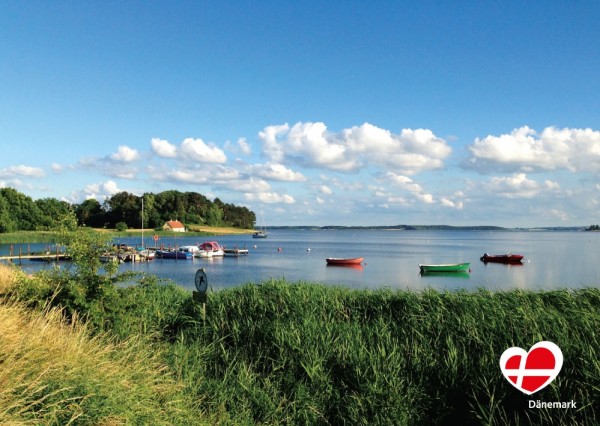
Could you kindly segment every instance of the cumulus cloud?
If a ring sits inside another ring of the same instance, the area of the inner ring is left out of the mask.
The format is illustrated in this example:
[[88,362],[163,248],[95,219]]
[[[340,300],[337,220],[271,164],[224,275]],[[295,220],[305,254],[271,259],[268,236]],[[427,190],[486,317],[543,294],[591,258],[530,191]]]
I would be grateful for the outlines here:
[[226,142],[224,148],[229,151],[236,153],[239,153],[245,155],[250,155],[252,151],[251,148],[250,144],[247,142],[246,138],[239,138],[236,144],[235,145],[233,144],[229,141]]
[[308,180],[301,172],[295,172],[281,164],[273,163],[269,163],[263,164],[257,164],[250,167],[250,172],[254,175],[265,179],[279,181],[300,182]]
[[117,193],[122,191],[113,180],[108,180],[108,181],[90,184],[85,186],[83,190],[72,192],[69,197],[63,198],[63,200],[72,203],[79,203],[87,199],[95,199],[101,202]]
[[16,176],[37,178],[45,176],[44,171],[40,168],[22,165],[18,165],[16,166],[11,166],[0,170],[0,178],[13,178]]
[[117,152],[110,155],[110,159],[120,162],[131,162],[136,160],[140,157],[138,151],[127,146],[123,145],[120,145]]
[[185,138],[179,147],[165,140],[154,138],[151,141],[152,152],[158,156],[164,158],[178,158],[184,160],[194,161],[204,163],[210,163],[221,164],[226,162],[227,158],[224,151],[210,143],[206,143],[200,138]]
[[186,138],[181,145],[179,155],[182,158],[205,163],[226,163],[227,158],[224,152],[216,146],[208,145],[201,139]]
[[595,131],[591,129],[559,129],[555,127],[547,127],[539,134],[531,128],[525,126],[514,130],[509,134],[494,136],[490,135],[482,139],[477,138],[469,148],[472,155],[466,166],[480,170],[488,170],[492,168],[503,170],[529,172],[541,170],[551,170],[564,169],[573,172],[600,172],[600,131]]
[[165,158],[175,158],[177,155],[177,147],[165,140],[157,138],[153,138],[151,141],[151,147],[153,152],[160,157]]
[[291,204],[295,203],[295,199],[291,196],[287,194],[282,194],[274,192],[258,192],[256,193],[249,193],[245,194],[245,198],[250,201],[256,201],[258,200],[266,204]]
[[484,190],[506,198],[532,198],[537,196],[544,191],[555,191],[561,188],[557,182],[546,180],[542,185],[536,181],[529,179],[525,173],[517,173],[511,176],[499,177],[493,177],[487,182],[483,184]]
[[328,131],[326,125],[321,122],[300,122],[291,127],[287,124],[267,127],[259,133],[265,156],[274,162],[283,163],[286,158],[308,167],[315,167],[344,172],[352,172],[371,165],[399,168],[404,174],[414,174],[425,170],[436,169],[443,166],[443,160],[450,155],[451,149],[444,140],[435,136],[430,130],[421,129],[413,130],[404,128],[399,135],[367,123],[334,133]]
[[434,202],[433,195],[424,191],[424,189],[418,184],[414,182],[411,178],[389,171],[384,175],[384,179],[395,187],[410,193],[419,200],[424,203],[430,204]]

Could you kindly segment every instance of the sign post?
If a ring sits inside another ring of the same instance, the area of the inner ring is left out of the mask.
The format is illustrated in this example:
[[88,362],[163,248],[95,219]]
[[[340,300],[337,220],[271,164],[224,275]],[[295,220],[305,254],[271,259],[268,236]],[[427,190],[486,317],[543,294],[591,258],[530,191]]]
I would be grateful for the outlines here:
[[208,286],[208,280],[205,272],[205,268],[201,268],[197,270],[195,277],[195,286],[197,290],[193,292],[193,300],[197,302],[202,303],[202,312],[203,324],[205,325],[207,294],[206,293]]

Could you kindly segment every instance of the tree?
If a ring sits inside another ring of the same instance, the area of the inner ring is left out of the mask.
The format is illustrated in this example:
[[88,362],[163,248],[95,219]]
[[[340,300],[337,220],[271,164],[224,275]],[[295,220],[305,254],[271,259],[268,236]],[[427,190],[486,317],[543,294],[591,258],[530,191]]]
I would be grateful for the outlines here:
[[88,199],[83,202],[75,207],[75,213],[79,224],[82,225],[99,228],[104,226],[107,221],[106,215],[100,203],[95,199]]
[[209,209],[207,214],[206,223],[210,226],[221,226],[223,223],[223,210],[217,204],[213,204]]

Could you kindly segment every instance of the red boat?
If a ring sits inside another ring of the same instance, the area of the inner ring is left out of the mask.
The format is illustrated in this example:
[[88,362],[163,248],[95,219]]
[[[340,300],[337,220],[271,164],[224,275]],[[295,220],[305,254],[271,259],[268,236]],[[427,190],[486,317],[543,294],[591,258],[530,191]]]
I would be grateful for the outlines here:
[[509,252],[509,253],[498,255],[491,255],[486,253],[479,259],[485,263],[489,262],[500,263],[521,263],[524,256],[519,254],[513,254]]
[[355,265],[359,265],[363,262],[363,257],[358,257],[360,258],[326,258],[326,261],[328,265],[338,265],[342,266]]

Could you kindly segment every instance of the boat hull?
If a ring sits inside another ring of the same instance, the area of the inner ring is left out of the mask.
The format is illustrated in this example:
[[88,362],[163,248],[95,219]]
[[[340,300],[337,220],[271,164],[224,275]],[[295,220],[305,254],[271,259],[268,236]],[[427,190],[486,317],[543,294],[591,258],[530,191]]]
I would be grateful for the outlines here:
[[249,253],[248,249],[224,249],[224,256],[229,257],[234,257],[245,256]]
[[191,252],[176,251],[169,251],[157,250],[156,253],[156,257],[164,259],[175,259],[188,260],[193,258],[193,256]]
[[521,263],[524,255],[514,254],[490,255],[486,253],[479,259],[485,263],[491,262],[494,263]]
[[421,273],[432,273],[441,272],[445,273],[450,272],[468,272],[470,267],[470,263],[458,263],[456,264],[432,264],[428,265],[420,264],[419,266]]
[[360,258],[326,258],[326,263],[329,265],[342,266],[355,265],[359,265],[363,262],[363,257],[358,257]]

